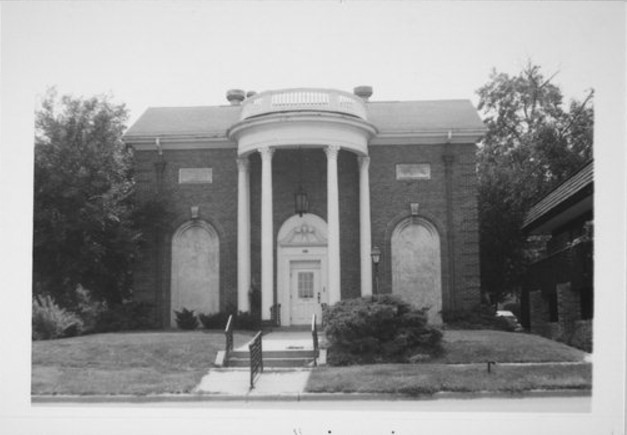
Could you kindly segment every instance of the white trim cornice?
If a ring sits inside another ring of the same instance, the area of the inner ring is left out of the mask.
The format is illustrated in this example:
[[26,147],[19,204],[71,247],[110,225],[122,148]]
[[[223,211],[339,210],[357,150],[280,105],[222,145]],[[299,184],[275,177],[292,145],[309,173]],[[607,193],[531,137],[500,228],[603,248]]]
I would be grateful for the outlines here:
[[155,150],[155,140],[158,138],[162,150],[181,150],[204,149],[232,149],[237,148],[237,143],[224,138],[194,137],[185,136],[173,137],[154,136],[152,137],[132,138],[127,138],[123,139],[125,144],[131,146],[138,151]]
[[485,129],[472,129],[460,131],[444,129],[440,130],[409,132],[390,132],[380,133],[374,137],[369,141],[369,145],[397,145],[420,144],[443,144],[450,143],[454,144],[469,143],[477,143],[485,134]]
[[257,118],[249,118],[239,122],[230,127],[227,132],[227,137],[232,140],[238,140],[242,132],[250,128],[279,123],[308,123],[317,124],[322,123],[326,124],[331,123],[335,123],[352,126],[366,131],[372,136],[377,134],[377,130],[375,126],[365,120],[346,115],[332,113],[303,111],[305,112],[280,113],[268,115],[264,115]]

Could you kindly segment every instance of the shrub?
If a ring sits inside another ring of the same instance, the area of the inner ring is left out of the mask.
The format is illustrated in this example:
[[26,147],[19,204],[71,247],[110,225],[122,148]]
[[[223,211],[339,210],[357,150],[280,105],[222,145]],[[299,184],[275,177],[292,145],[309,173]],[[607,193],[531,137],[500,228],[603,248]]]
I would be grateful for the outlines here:
[[224,329],[228,320],[229,314],[224,312],[220,312],[212,314],[207,314],[199,313],[198,318],[205,329]]
[[83,323],[78,315],[59,306],[50,295],[41,295],[33,298],[32,309],[32,340],[42,340],[66,337],[77,335],[83,331]]
[[427,309],[417,309],[408,303],[391,295],[376,295],[374,296],[340,301],[324,311],[325,332],[329,342],[328,362],[332,365],[346,365],[358,363],[407,362],[412,355],[419,354],[435,355],[441,351],[440,343],[442,334],[438,329],[428,325]]
[[198,320],[195,314],[194,315],[194,310],[188,310],[183,307],[181,311],[174,311],[176,317],[176,321],[177,325],[180,329],[187,330],[195,330],[198,326]]
[[153,329],[156,326],[151,315],[152,309],[152,305],[142,302],[127,301],[120,304],[111,306],[109,309],[99,314],[94,330],[96,332],[108,332],[128,330]]
[[94,299],[92,293],[79,284],[75,290],[77,313],[83,322],[83,333],[87,333],[96,332],[97,325],[101,316],[108,310],[106,302],[104,301]]
[[[233,313],[228,311],[226,312],[221,312],[213,314],[199,314],[198,317],[204,328],[209,329],[219,329],[223,330],[226,326],[229,316]],[[241,311],[234,315],[233,322],[233,326],[235,329],[248,330],[257,330],[260,326],[260,319],[249,312],[241,312]]]
[[250,311],[253,316],[260,318],[261,316],[261,292],[259,287],[255,285],[252,285],[248,292],[250,307]]
[[259,329],[261,325],[260,318],[252,313],[248,312],[241,312],[240,310],[234,319],[235,323],[235,328],[245,330],[255,330]]
[[485,304],[480,304],[469,310],[449,310],[442,313],[444,322],[447,329],[467,329],[471,330],[482,329],[489,329],[509,331],[513,331],[514,329],[507,320],[501,317],[496,317],[496,310],[493,306]]

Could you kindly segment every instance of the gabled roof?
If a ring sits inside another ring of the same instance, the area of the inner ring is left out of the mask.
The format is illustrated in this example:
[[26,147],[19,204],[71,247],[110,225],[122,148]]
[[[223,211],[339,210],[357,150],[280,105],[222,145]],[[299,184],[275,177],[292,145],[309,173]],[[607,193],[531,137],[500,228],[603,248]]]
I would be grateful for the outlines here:
[[523,226],[524,231],[532,233],[538,233],[550,231],[574,218],[592,210],[593,204],[592,200],[593,186],[593,161],[591,161],[559,185],[540,200],[530,209],[525,218]]
[[[367,102],[368,120],[382,133],[440,131],[484,131],[485,128],[475,109],[469,100],[443,100],[441,101]],[[239,120],[241,106],[224,105],[224,106],[188,107],[162,107],[148,108],[123,136],[127,140],[135,138],[178,136],[178,135],[226,138],[226,131]]]
[[228,105],[229,106],[185,107],[160,107],[148,108],[141,116],[127,131],[123,137],[127,138],[151,136],[153,137],[184,134],[189,135],[203,135],[219,137],[226,137],[226,130],[238,120],[241,107]]
[[436,101],[410,101],[372,102],[368,103],[368,120],[382,133],[405,131],[464,130],[484,130],[485,126],[479,117],[477,111],[469,100],[438,100]]

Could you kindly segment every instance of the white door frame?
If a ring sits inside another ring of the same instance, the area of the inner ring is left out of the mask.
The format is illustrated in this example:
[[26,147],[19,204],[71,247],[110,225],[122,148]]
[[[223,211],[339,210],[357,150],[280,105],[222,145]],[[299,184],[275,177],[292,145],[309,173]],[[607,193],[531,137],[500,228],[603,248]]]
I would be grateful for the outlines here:
[[301,217],[296,215],[286,220],[279,231],[277,239],[277,303],[281,305],[281,325],[286,326],[292,325],[291,316],[291,298],[290,274],[292,261],[320,261],[320,269],[321,303],[328,301],[328,279],[326,222],[318,216],[311,214],[305,214]]

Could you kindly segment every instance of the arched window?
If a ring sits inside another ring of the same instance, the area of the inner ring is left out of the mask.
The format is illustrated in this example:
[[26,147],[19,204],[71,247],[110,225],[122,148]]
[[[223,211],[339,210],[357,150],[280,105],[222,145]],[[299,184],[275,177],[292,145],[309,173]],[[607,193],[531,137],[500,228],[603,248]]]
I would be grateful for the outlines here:
[[413,217],[401,221],[396,227],[391,238],[392,288],[392,292],[418,307],[430,307],[428,314],[430,323],[441,323],[442,298],[440,240],[437,230],[431,223],[422,218]]
[[171,326],[176,326],[174,310],[178,311],[183,308],[194,310],[196,314],[202,313],[207,314],[218,312],[220,308],[219,249],[219,236],[213,227],[204,221],[195,220],[183,224],[176,232],[172,240],[171,296]]

